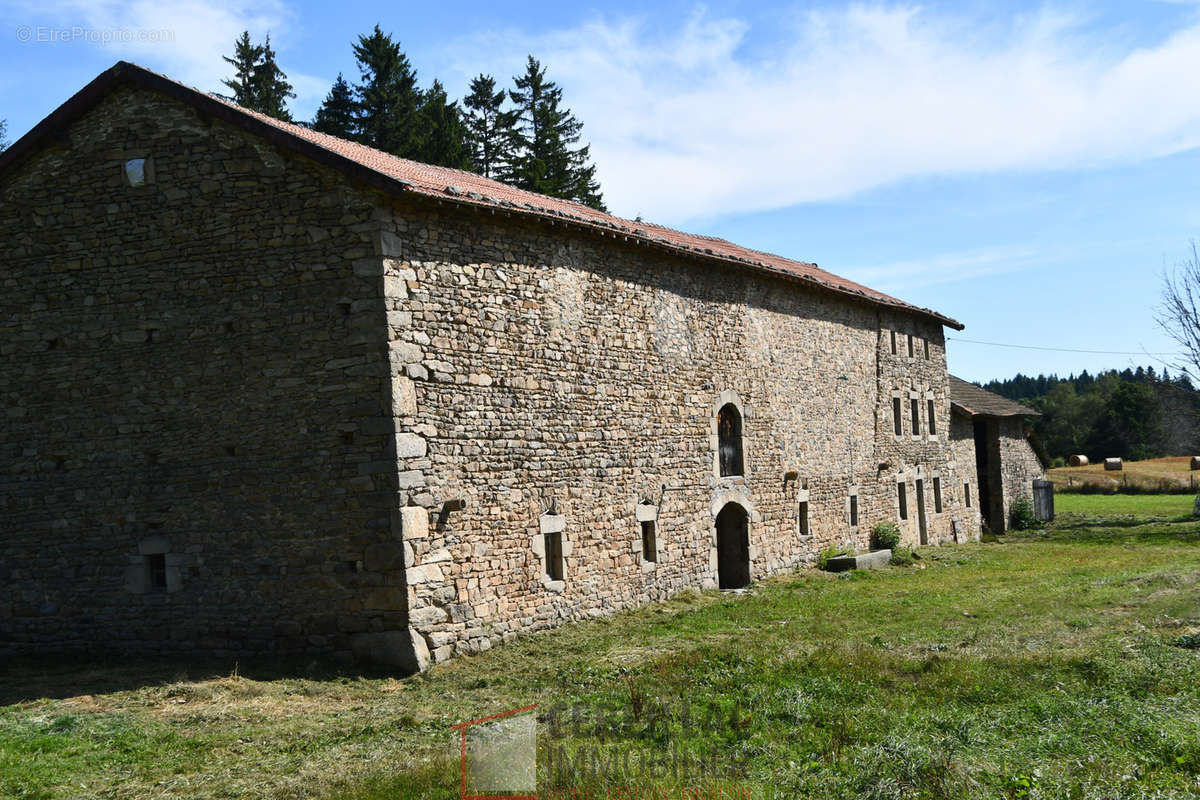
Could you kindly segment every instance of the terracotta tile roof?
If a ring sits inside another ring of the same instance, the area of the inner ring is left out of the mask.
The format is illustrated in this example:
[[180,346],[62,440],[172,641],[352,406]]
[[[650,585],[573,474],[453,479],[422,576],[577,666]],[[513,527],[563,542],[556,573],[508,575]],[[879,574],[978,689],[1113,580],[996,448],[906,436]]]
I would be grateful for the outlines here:
[[949,379],[950,400],[954,409],[959,410],[971,416],[993,416],[1000,417],[1023,416],[1042,416],[1039,412],[951,375]]
[[925,316],[958,330],[964,327],[955,320],[928,309],[915,306],[822,269],[816,265],[746,248],[719,238],[686,233],[663,226],[620,218],[575,202],[528,192],[469,172],[415,162],[358,143],[347,141],[253,112],[128,62],[118,62],[44,120],[0,157],[0,175],[45,136],[54,134],[121,82],[151,87],[257,133],[274,132],[273,141],[340,167],[354,166],[386,179],[387,187],[461,204],[485,206],[577,224],[639,242],[657,245],[709,259],[731,262],[798,279],[812,286]]

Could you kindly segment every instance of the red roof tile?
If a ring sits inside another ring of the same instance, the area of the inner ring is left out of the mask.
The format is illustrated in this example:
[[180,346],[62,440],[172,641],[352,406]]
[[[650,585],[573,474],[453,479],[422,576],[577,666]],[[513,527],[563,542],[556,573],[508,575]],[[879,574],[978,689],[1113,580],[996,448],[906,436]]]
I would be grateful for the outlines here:
[[323,153],[334,157],[334,163],[346,161],[384,177],[408,191],[456,203],[485,206],[566,221],[710,259],[734,262],[800,279],[821,288],[928,317],[959,330],[963,325],[932,310],[920,308],[822,269],[816,265],[746,248],[719,238],[687,233],[654,224],[620,218],[575,202],[529,192],[465,171],[420,163],[253,112],[130,63],[118,62],[44,120],[0,157],[0,175],[42,139],[62,128],[68,121],[95,103],[117,83],[122,81],[152,87],[212,113],[214,104],[228,111],[219,115],[229,121],[255,128],[258,133],[271,129],[283,135],[269,137],[283,145],[302,143],[305,154]]

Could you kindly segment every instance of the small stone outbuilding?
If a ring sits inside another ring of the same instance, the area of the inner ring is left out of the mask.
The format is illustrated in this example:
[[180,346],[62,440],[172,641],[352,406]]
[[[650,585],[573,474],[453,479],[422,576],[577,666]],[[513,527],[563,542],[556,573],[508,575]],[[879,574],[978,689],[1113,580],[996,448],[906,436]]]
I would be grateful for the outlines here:
[[1007,528],[1013,502],[1020,496],[1033,501],[1033,481],[1043,479],[1050,460],[1027,420],[1041,416],[1037,411],[953,376],[949,376],[951,407],[951,439],[956,462],[975,465],[974,476],[964,472],[963,492],[975,499],[981,522],[993,533],[1003,533]]
[[[488,648],[518,634],[665,598],[689,588],[737,588],[765,575],[812,564],[824,546],[849,542],[865,550],[873,523],[897,520],[907,544],[932,544],[972,536],[979,526],[966,486],[976,477],[975,456],[952,447],[952,401],[942,330],[960,323],[804,263],[525,192],[469,173],[420,164],[258,115],[134,65],[121,63],[106,71],[0,156],[1,305],[0,654],[108,648],[145,653],[323,653],[379,659],[411,668]],[[985,425],[1009,426],[1008,417],[985,416]]]

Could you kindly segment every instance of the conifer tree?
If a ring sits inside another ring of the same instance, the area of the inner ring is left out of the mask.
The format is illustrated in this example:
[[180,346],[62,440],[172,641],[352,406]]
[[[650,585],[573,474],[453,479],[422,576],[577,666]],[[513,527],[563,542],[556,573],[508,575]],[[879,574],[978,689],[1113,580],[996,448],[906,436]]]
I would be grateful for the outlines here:
[[255,94],[255,69],[263,54],[262,47],[252,44],[248,31],[244,31],[240,38],[236,40],[233,57],[222,56],[222,59],[232,66],[235,73],[233,79],[226,79],[221,82],[234,92],[226,98],[245,108],[252,108]]
[[472,163],[465,128],[457,102],[450,102],[442,84],[435,79],[430,89],[423,95],[417,122],[419,144],[416,159],[425,163],[461,169],[471,169]]
[[296,96],[292,86],[287,80],[286,75],[278,66],[275,53],[271,47],[268,33],[261,48],[261,57],[254,67],[253,79],[255,110],[281,120],[291,122],[292,118],[286,107],[287,100]]
[[312,126],[314,130],[344,139],[355,139],[355,123],[356,105],[352,89],[340,72],[337,79],[316,114]]
[[8,148],[9,144],[7,140],[7,120],[0,120],[0,152]]
[[360,36],[353,49],[360,70],[361,82],[354,87],[356,104],[355,125],[358,141],[402,157],[416,157],[418,148],[416,120],[421,97],[416,85],[416,73],[397,43],[388,34],[384,34],[377,23],[370,36]]
[[516,143],[515,132],[517,112],[503,108],[507,93],[504,89],[497,90],[494,77],[481,74],[471,81],[470,93],[462,100],[466,109],[464,119],[471,151],[474,170],[485,177],[504,180],[510,177],[514,159]]
[[225,61],[235,68],[234,78],[222,80],[224,85],[233,90],[233,95],[227,98],[241,106],[286,121],[291,121],[291,117],[286,108],[287,99],[295,97],[292,85],[287,82],[285,73],[278,67],[268,34],[263,45],[254,45],[247,30],[235,42],[234,57],[222,56]]
[[545,70],[536,59],[529,55],[525,74],[514,78],[516,88],[509,93],[518,113],[517,138],[520,148],[513,170],[512,183],[521,188],[557,197],[574,200],[605,211],[598,183],[595,178],[595,166],[588,163],[590,145],[574,147],[580,141],[582,125],[568,109],[561,108],[562,90],[554,83],[545,79]]

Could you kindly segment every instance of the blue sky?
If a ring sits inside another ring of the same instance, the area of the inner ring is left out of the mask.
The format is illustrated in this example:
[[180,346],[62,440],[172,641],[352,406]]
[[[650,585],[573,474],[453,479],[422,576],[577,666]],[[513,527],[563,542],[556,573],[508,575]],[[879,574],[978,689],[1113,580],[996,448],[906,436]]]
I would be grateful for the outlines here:
[[[15,139],[114,61],[126,58],[206,90],[218,90],[227,71],[220,57],[244,28],[257,39],[268,33],[299,95],[291,106],[296,117],[309,119],[339,71],[356,78],[350,43],[378,22],[400,40],[425,85],[436,75],[458,97],[473,74],[490,72],[507,83],[529,52],[542,59],[584,125],[610,209],[804,260],[959,319],[968,327],[949,344],[950,371],[969,379],[1168,363],[1175,348],[1154,323],[1163,270],[1183,259],[1200,225],[1200,4],[1193,2],[998,4],[978,2],[899,4],[730,2],[508,3],[326,3],[261,0],[48,0],[37,4],[0,2],[0,114]],[[1068,353],[973,344],[965,339],[1037,347],[1133,352],[1141,355]]]

